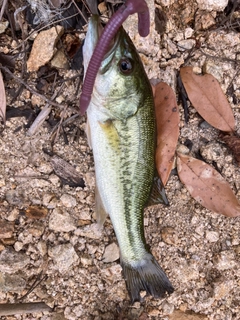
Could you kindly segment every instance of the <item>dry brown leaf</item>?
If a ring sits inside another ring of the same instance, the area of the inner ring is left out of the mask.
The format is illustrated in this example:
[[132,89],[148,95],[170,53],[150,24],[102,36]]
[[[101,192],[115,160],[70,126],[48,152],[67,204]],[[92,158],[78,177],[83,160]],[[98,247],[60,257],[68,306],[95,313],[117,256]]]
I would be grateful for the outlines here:
[[202,205],[206,208],[229,217],[235,217],[240,215],[240,204],[237,199],[229,185],[217,171],[210,166],[204,162],[196,159],[195,158],[178,153],[177,162],[178,176],[179,174],[180,179],[185,185],[192,197]]
[[221,134],[220,137],[221,140],[225,142],[228,147],[232,152],[235,158],[235,159],[238,163],[239,166],[240,164],[240,138],[236,136],[232,135],[225,135]]
[[174,93],[170,86],[165,83],[161,82],[155,86],[153,90],[154,94],[155,108],[157,127],[157,137],[156,160],[156,168],[164,186],[165,186],[168,180],[172,167],[174,159],[175,151],[178,139],[179,133],[179,121],[180,123],[179,111]]
[[45,218],[48,213],[48,209],[44,207],[33,205],[35,206],[30,206],[26,209],[25,213],[28,218],[35,219],[40,219]]
[[5,124],[6,116],[6,96],[4,84],[1,71],[0,72],[0,119],[2,119]]
[[210,124],[216,128],[223,131],[229,132],[234,131],[235,123],[233,113],[231,107],[226,98],[216,78],[215,78],[210,74],[205,74],[204,76],[200,76],[193,73],[193,67],[184,67],[180,69],[180,73],[183,84],[187,92],[189,99],[194,107],[203,118]]

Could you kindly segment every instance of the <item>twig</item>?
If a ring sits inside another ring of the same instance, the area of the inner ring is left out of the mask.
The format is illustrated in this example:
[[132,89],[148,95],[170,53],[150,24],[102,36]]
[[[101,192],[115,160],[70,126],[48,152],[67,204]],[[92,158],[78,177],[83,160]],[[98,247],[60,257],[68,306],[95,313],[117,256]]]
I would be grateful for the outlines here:
[[1,22],[5,9],[6,5],[7,7],[7,1],[9,0],[3,0],[2,7],[0,13],[0,20]]
[[28,303],[22,303],[4,304],[0,304],[0,316],[5,316],[10,315],[21,314],[39,312],[48,311],[52,311],[52,308],[51,308],[43,302],[32,302]]
[[24,85],[32,94],[34,94],[38,96],[45,101],[50,105],[55,106],[59,108],[61,108],[61,105],[47,98],[43,95],[36,91],[26,83],[20,78],[14,75],[7,67],[1,66],[0,65],[0,69],[1,69],[10,75],[16,80],[20,83]]
[[47,275],[45,275],[41,278],[43,272],[41,270],[41,272],[37,277],[33,283],[30,288],[27,292],[27,293],[22,296],[21,297],[17,299],[17,301],[21,301],[25,298],[38,286],[39,286],[42,281],[47,279]]
[[[48,102],[43,109],[41,111],[29,129],[27,133],[30,136],[32,136],[42,124],[48,116],[50,113],[52,108],[50,104]],[[54,93],[51,98],[54,99],[62,89],[62,88],[64,84],[62,84],[59,90]]]

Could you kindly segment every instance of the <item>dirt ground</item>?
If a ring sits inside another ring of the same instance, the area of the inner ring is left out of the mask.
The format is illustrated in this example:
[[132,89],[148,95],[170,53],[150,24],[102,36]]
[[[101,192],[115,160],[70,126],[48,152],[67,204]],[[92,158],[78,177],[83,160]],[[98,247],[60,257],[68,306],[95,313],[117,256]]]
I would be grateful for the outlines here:
[[[61,60],[61,69],[50,62],[36,71],[27,72],[27,64],[34,39],[41,30],[27,22],[23,7],[28,4],[23,1],[8,1],[10,15],[4,14],[1,25],[0,44],[0,53],[14,57],[14,67],[0,56],[7,100],[7,116],[6,125],[0,137],[0,304],[11,304],[41,301],[50,307],[51,311],[40,310],[32,314],[3,315],[0,310],[1,320],[30,319],[52,320],[101,319],[129,319],[196,320],[200,319],[219,320],[240,320],[240,218],[229,218],[205,209],[192,198],[174,170],[166,186],[166,193],[170,203],[169,208],[159,205],[145,209],[144,223],[146,239],[154,255],[167,274],[175,289],[174,293],[161,300],[146,296],[143,303],[131,305],[122,275],[116,238],[109,217],[101,232],[96,228],[94,195],[95,185],[93,156],[86,139],[85,130],[86,117],[77,116],[82,73],[81,62],[75,70],[67,66],[74,58],[68,50],[68,60]],[[184,64],[193,66],[196,73],[209,72],[217,78],[232,108],[236,122],[237,134],[240,135],[240,1],[180,0],[148,0],[151,17],[151,33],[145,40],[137,34],[137,19],[134,15],[126,21],[125,25],[140,54],[150,79],[159,79],[169,84],[175,92],[178,100],[177,78],[180,67]],[[228,182],[240,201],[240,169],[232,154],[218,136],[219,132],[202,119],[189,103],[189,120],[186,124],[182,104],[178,102],[181,114],[179,146],[182,150],[191,150],[191,154],[214,166]],[[73,36],[71,44],[75,51],[84,39],[87,28],[80,25],[74,29],[63,28],[62,40],[67,34]],[[30,126],[43,107],[49,112],[44,122],[33,132]],[[19,27],[11,30],[10,19],[16,11],[20,14],[18,19]],[[42,31],[52,27],[44,25]],[[102,2],[100,8],[105,8]]]

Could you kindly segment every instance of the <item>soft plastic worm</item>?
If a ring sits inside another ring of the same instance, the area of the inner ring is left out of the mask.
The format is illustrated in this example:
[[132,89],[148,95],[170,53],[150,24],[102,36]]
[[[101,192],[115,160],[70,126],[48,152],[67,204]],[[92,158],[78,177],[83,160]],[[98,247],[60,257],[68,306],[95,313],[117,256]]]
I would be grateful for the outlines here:
[[149,10],[145,0],[127,0],[125,4],[121,6],[119,10],[113,14],[103,31],[96,46],[89,63],[82,88],[82,93],[80,99],[80,114],[84,114],[89,104],[96,76],[99,69],[102,61],[109,47],[112,40],[116,34],[118,30],[123,23],[131,14],[138,13],[138,29],[139,33],[142,37],[146,37],[149,34],[150,22]]

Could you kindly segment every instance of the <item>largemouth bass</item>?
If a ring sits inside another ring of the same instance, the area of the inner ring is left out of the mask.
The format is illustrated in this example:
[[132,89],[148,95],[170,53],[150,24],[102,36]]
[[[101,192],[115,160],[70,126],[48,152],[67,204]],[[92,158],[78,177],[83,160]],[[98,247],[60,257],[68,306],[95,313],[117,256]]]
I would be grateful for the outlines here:
[[[155,168],[154,160],[155,146],[155,117],[152,90],[148,79],[139,56],[131,40],[123,28],[121,28],[114,40],[112,46],[104,59],[97,75],[90,104],[87,110],[87,129],[89,143],[93,150],[96,178],[96,209],[98,214],[104,213],[109,214],[113,225],[120,249],[120,260],[126,285],[132,302],[141,300],[140,292],[145,291],[155,297],[162,297],[166,292],[170,293],[174,290],[167,277],[147,247],[144,235],[143,218],[143,212],[150,196],[153,184]],[[90,20],[83,50],[84,60],[84,69],[86,70],[101,31],[101,26],[97,16],[93,16]]]

